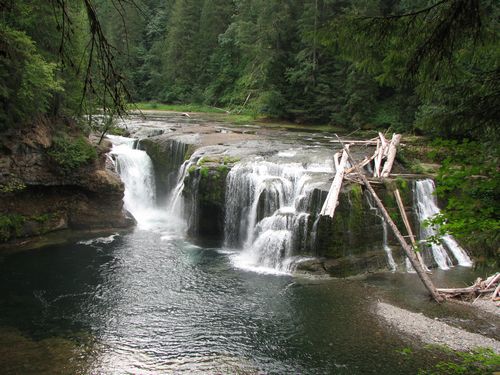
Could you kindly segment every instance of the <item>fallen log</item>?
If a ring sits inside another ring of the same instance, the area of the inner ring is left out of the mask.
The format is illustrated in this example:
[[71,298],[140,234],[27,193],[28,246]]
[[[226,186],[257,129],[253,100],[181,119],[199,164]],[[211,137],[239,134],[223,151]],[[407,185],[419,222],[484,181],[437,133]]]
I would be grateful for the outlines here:
[[499,294],[500,290],[500,284],[499,284],[493,293],[491,297],[492,300],[496,301],[497,299],[497,295]]
[[454,294],[468,294],[473,293],[480,290],[481,289],[477,286],[469,286],[471,287],[457,288],[437,288],[437,291],[441,293]]
[[500,280],[500,273],[496,273],[496,274],[491,276],[485,281],[486,285],[486,288],[488,288],[492,285],[496,283]]
[[340,142],[337,140],[330,140],[330,143],[342,143],[342,142],[351,144],[366,145],[376,145],[377,143],[378,138],[372,138],[374,139],[366,140],[351,140],[345,139],[345,140]]
[[[400,193],[397,188],[394,192],[399,210],[411,242],[415,250],[418,246],[414,235],[408,218],[406,212],[404,205],[402,201]],[[426,272],[430,272],[425,263],[419,251],[415,251],[417,257],[422,267]]]
[[[359,167],[361,168],[368,164],[375,158],[376,154],[375,153],[370,157],[365,157],[362,162],[359,163]],[[346,170],[346,174],[352,173],[355,169],[355,167],[352,167]]]
[[327,197],[321,211],[320,215],[327,215],[333,218],[336,206],[337,206],[338,198],[344,176],[346,164],[347,164],[348,156],[346,150],[350,146],[346,146],[346,149],[343,151],[341,159],[336,170],[336,173]]
[[458,298],[473,299],[474,302],[485,295],[491,293],[490,299],[493,301],[497,300],[498,293],[500,292],[500,273],[496,273],[485,280],[478,278],[471,286],[459,288],[438,288],[437,290],[448,298]]
[[401,139],[401,135],[399,134],[394,134],[392,138],[391,142],[388,147],[387,159],[384,165],[381,175],[381,177],[388,177],[392,169],[392,168],[395,158],[397,150],[397,146],[399,145]]
[[380,177],[380,171],[382,160],[384,156],[385,142],[382,135],[381,136],[381,140],[378,141],[376,150],[374,154],[374,160],[373,177]]
[[338,171],[340,166],[340,153],[336,152],[338,153],[335,153],[333,158],[334,160],[334,162],[335,170]]

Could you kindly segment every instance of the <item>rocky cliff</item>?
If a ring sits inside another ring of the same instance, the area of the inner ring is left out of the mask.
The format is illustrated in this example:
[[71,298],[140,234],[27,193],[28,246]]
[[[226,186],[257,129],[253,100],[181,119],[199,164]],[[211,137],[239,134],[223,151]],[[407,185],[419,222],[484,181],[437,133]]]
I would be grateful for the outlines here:
[[62,229],[99,230],[130,227],[135,222],[122,210],[124,187],[118,176],[111,170],[106,168],[106,154],[111,144],[105,143],[99,146],[92,145],[71,122],[53,121],[42,119],[31,125],[18,129],[10,129],[2,134],[0,140],[0,242],[23,239]]

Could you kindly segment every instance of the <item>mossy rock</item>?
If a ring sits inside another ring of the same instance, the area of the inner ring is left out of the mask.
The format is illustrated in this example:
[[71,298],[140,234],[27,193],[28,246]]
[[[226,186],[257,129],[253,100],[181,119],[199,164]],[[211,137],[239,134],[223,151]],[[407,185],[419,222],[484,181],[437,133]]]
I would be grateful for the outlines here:
[[371,272],[375,272],[387,268],[387,262],[385,252],[382,250],[368,250],[361,254],[347,256],[339,258],[325,260],[323,264],[324,268],[328,274],[334,277],[346,277]]
[[52,231],[66,228],[66,223],[59,213],[46,213],[42,214],[29,216],[16,214],[4,214],[0,215],[0,242],[6,242],[13,239],[30,237],[45,234]]
[[381,222],[373,210],[371,210],[361,186],[355,184],[351,184],[343,188],[339,196],[339,202],[333,219],[327,216],[323,216],[319,219],[316,248],[317,255],[329,258],[339,258],[362,253],[376,244],[382,245],[382,235]]
[[188,176],[185,181],[185,188],[183,193],[187,203],[187,207],[193,212],[188,214],[191,218],[189,221],[190,227],[187,232],[192,236],[202,239],[208,239],[220,242],[223,240],[224,228],[225,202],[226,179],[231,167],[211,162],[190,168]]
[[178,170],[184,161],[185,154],[189,147],[187,144],[181,143],[171,139],[159,141],[153,138],[148,138],[140,141],[138,147],[140,149],[145,151],[152,160],[155,176],[157,196],[161,198],[166,198],[168,192],[174,188],[177,181]]

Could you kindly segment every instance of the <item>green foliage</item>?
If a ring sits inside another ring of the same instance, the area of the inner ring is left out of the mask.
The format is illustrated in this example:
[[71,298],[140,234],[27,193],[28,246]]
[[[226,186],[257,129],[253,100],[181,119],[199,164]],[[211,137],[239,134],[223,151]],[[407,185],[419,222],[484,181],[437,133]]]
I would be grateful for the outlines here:
[[139,102],[128,105],[130,109],[149,110],[167,111],[184,112],[192,112],[215,113],[226,113],[224,110],[205,105],[199,104],[167,104],[156,102]]
[[20,180],[16,178],[14,178],[7,180],[4,184],[0,184],[0,193],[12,193],[19,192],[25,189],[26,185]]
[[227,165],[223,164],[224,165],[219,165],[217,168],[218,173],[222,175],[226,175],[229,171],[229,167]]
[[14,214],[2,214],[0,217],[0,241],[5,241],[9,240],[13,236],[19,236],[21,233],[22,227],[25,222],[25,217],[20,215]]
[[472,375],[489,375],[496,372],[500,369],[500,355],[496,354],[492,349],[486,348],[480,348],[469,352],[460,352],[447,349],[441,349],[448,355],[449,359],[438,363],[431,369],[422,369],[417,373],[420,375],[453,375],[457,374]]
[[200,175],[205,178],[208,177],[209,173],[209,168],[207,167],[201,167],[200,170]]
[[47,232],[47,228],[46,224],[52,219],[54,218],[54,214],[50,213],[47,213],[38,215],[26,216],[15,214],[0,214],[0,242],[4,242],[16,237],[20,237],[27,234],[23,231],[25,224],[33,223],[37,224],[33,234],[42,234]]
[[413,353],[412,349],[408,347],[405,347],[399,350],[397,350],[395,351],[402,355],[406,356],[410,356],[409,355],[413,354]]
[[52,147],[48,150],[48,154],[58,165],[64,173],[69,173],[82,166],[88,164],[97,158],[97,150],[82,136],[73,139],[66,135],[61,135],[54,138]]
[[442,164],[437,176],[437,196],[447,200],[446,208],[430,222],[439,225],[440,233],[450,233],[478,247],[482,247],[490,256],[494,256],[500,233],[500,205],[498,197],[500,196],[500,176],[498,172],[498,166],[500,162],[500,150],[497,144],[486,144],[465,140],[461,142],[445,140],[438,140],[434,142],[435,150],[429,155],[439,160]]
[[47,112],[54,94],[62,90],[61,82],[56,77],[56,64],[47,61],[37,50],[34,42],[24,31],[15,30],[0,21],[0,44],[2,51],[0,55],[0,128],[28,121],[37,115]]

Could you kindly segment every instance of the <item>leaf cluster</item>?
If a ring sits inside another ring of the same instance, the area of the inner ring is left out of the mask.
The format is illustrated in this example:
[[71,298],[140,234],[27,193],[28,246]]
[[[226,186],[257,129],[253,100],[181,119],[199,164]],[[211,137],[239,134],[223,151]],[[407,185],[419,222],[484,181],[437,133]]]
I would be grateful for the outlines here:
[[446,206],[439,215],[432,219],[430,224],[439,226],[441,233],[450,233],[460,238],[480,244],[488,248],[494,249],[499,240],[500,226],[500,176],[498,168],[500,164],[500,150],[497,144],[487,144],[466,140],[460,142],[453,140],[445,140],[439,139],[434,142],[435,149],[430,156],[442,163],[436,178],[437,184],[436,190],[438,197],[448,200]]
[[463,352],[448,350],[444,351],[449,355],[450,359],[445,361],[442,361],[435,365],[434,368],[426,370],[419,370],[418,375],[453,375],[458,374],[483,375],[492,374],[500,368],[500,355],[496,354],[491,348],[479,348],[469,352]]
[[52,146],[47,153],[57,164],[64,173],[69,173],[93,161],[97,158],[97,150],[82,136],[80,136],[75,139],[70,138],[68,135],[62,135],[54,137]]

